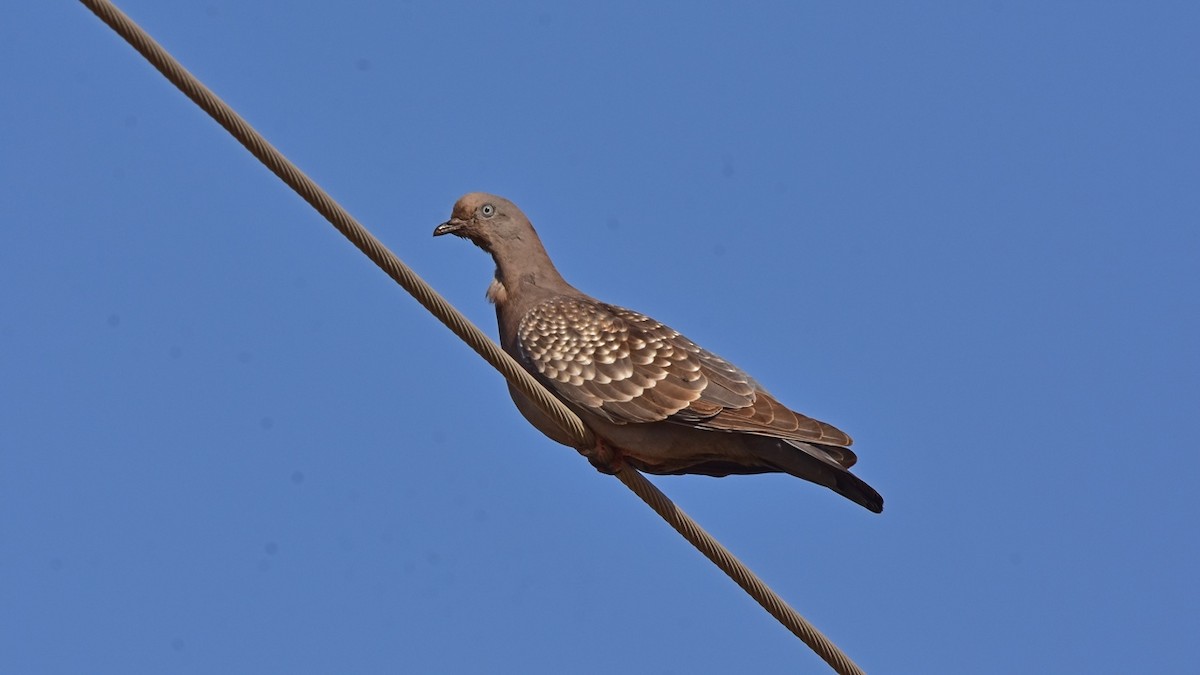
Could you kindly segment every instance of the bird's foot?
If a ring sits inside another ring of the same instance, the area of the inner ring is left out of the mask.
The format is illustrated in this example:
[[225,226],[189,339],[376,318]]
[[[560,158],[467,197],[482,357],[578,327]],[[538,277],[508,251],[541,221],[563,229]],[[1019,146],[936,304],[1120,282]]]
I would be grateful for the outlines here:
[[579,450],[588,460],[591,465],[603,474],[614,475],[624,467],[624,460],[619,450],[598,438],[594,447]]

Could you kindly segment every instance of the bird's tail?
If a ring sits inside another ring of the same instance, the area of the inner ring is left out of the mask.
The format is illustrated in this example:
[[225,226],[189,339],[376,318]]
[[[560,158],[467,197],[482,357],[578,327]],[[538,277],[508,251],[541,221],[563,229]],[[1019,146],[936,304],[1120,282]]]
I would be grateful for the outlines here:
[[762,459],[781,471],[828,488],[875,513],[881,513],[883,508],[883,498],[875,489],[843,467],[836,459],[845,453],[841,448],[833,447],[826,449],[823,445],[760,436],[755,451]]

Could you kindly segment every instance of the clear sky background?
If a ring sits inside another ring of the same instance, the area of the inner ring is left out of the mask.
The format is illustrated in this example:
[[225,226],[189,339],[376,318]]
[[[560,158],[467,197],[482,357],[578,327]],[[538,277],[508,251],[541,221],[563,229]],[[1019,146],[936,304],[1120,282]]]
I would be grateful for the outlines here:
[[[870,673],[1183,672],[1199,660],[1196,418],[1200,412],[1200,44],[1196,3],[602,3],[312,2],[127,0],[120,5],[480,326],[496,331],[484,294],[493,263],[466,242],[429,236],[462,193],[481,189],[510,197],[530,215],[566,278],[589,294],[648,313],[743,367],[788,404],[852,433],[861,475],[887,498],[880,517],[814,485],[783,476],[653,479]],[[618,483],[527,426],[508,401],[502,380],[81,6],[74,2],[15,2],[0,25],[0,208],[0,671],[5,673],[824,672],[822,663]]]

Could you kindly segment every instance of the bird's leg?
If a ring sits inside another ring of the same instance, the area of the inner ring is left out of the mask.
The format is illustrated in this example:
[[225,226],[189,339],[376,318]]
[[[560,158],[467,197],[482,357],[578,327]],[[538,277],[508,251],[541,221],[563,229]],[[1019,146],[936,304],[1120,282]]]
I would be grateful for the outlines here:
[[591,465],[603,474],[614,475],[624,467],[624,459],[619,449],[610,445],[598,437],[593,447],[579,450],[588,460]]

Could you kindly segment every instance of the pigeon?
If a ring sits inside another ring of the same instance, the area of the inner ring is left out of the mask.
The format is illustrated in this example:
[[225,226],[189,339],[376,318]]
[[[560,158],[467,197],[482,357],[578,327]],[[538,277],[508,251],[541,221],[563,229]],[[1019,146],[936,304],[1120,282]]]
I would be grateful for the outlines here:
[[[878,492],[848,470],[858,461],[850,447],[852,438],[835,427],[788,409],[737,366],[702,348],[677,331],[641,313],[599,301],[568,284],[555,267],[527,216],[509,200],[485,193],[470,193],[457,200],[450,219],[435,228],[434,236],[452,234],[469,240],[491,255],[497,268],[485,296],[495,305],[502,348],[579,417],[597,436],[597,448],[578,448],[601,470],[613,474],[625,465],[656,475],[695,474],[718,476],[782,472],[824,486],[875,513],[882,512],[883,500]],[[572,437],[511,384],[508,389],[519,411],[537,429],[556,442],[575,447]]]

